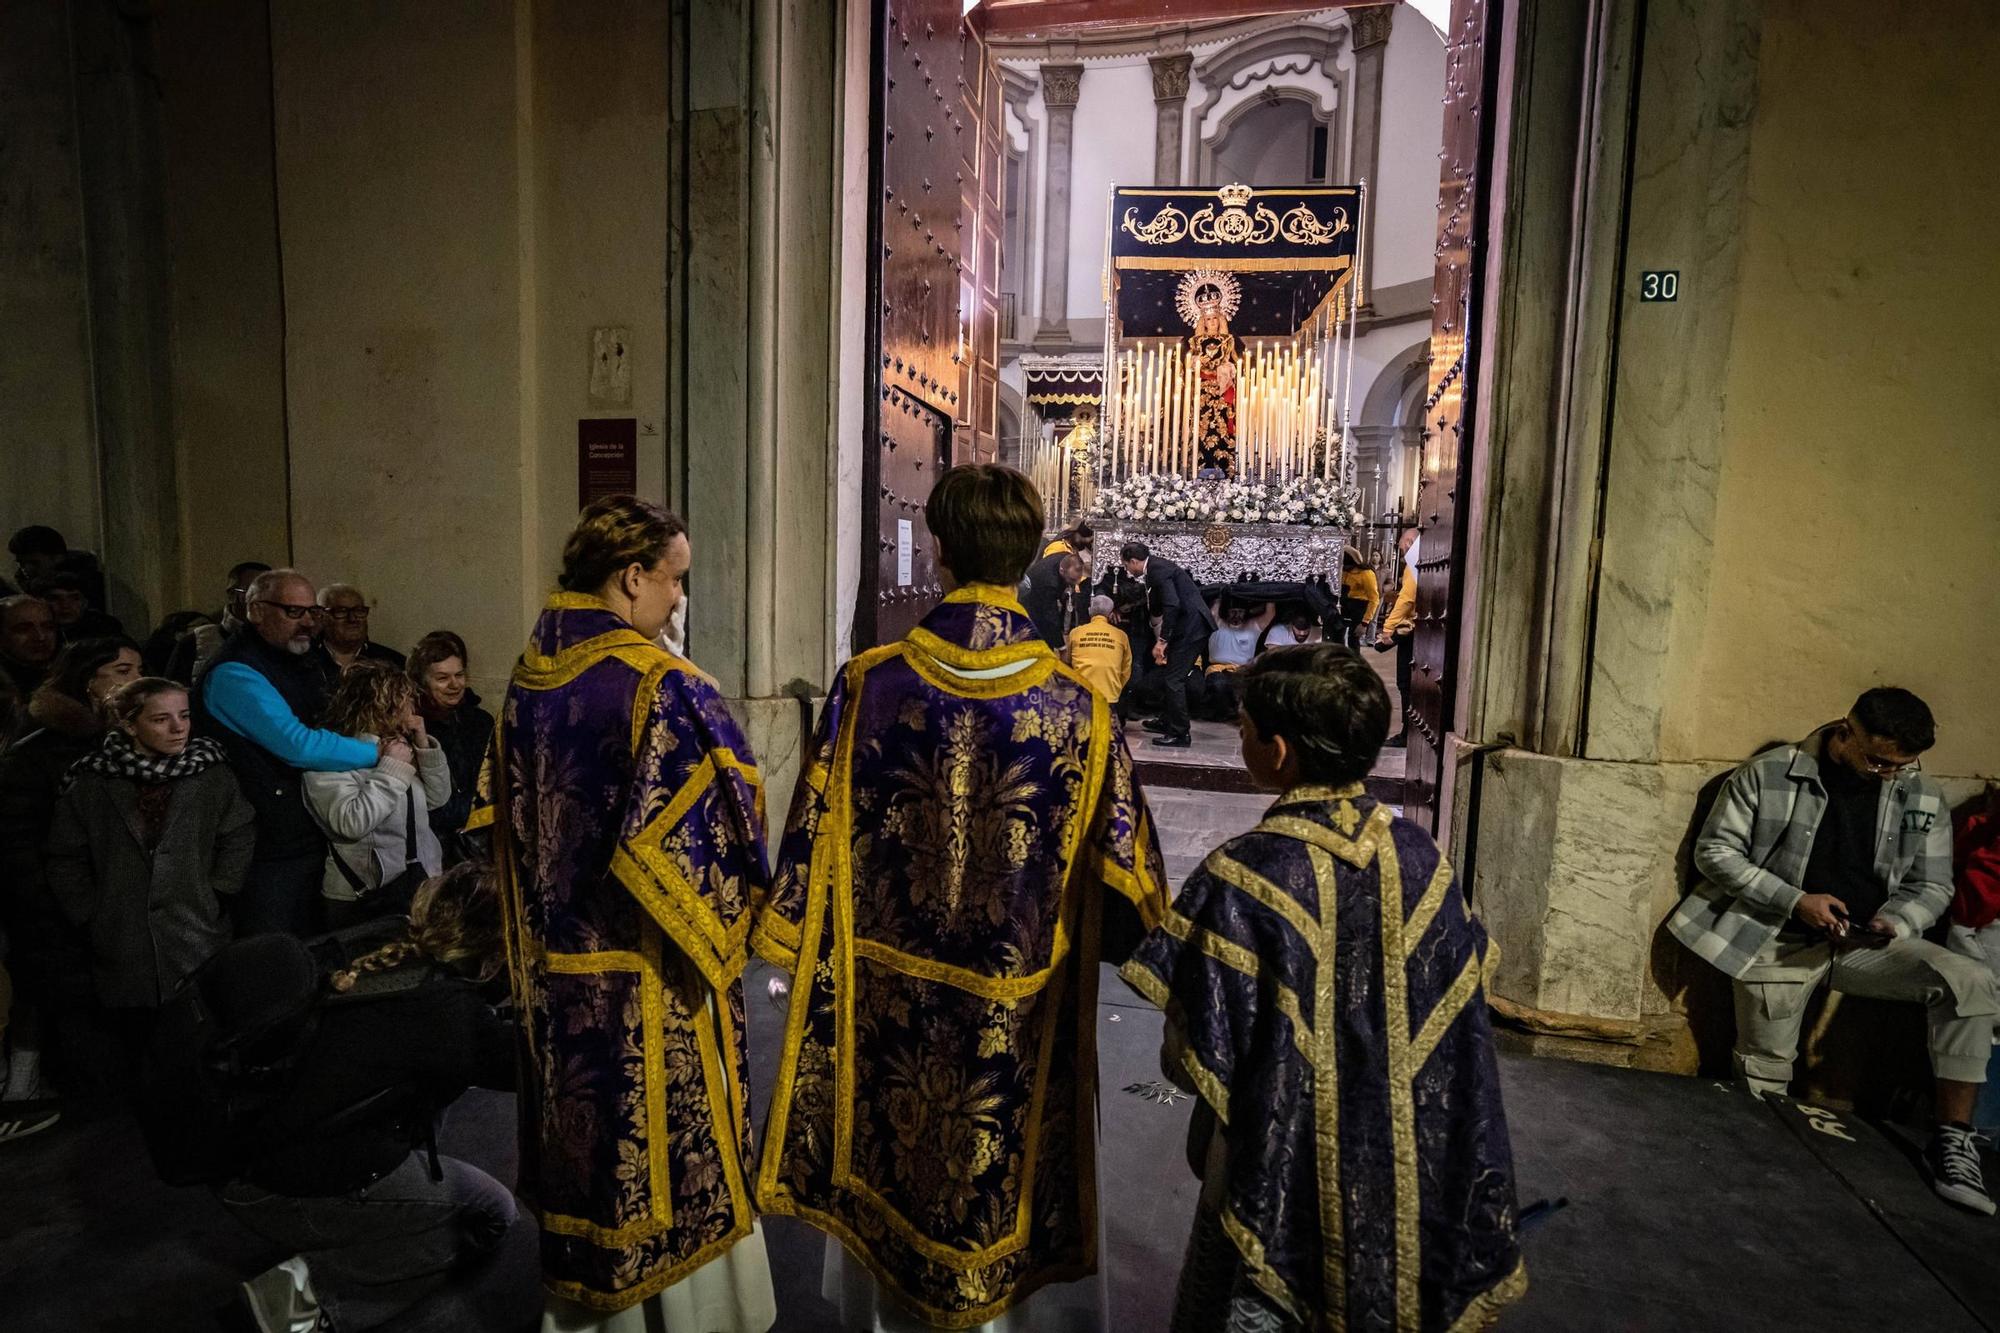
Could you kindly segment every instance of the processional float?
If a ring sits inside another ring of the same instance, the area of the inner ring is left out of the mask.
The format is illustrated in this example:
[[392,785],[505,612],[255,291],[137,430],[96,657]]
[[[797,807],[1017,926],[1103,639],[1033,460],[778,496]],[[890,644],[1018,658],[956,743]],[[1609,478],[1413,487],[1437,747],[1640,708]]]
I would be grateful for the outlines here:
[[1106,342],[1099,370],[1103,396],[1094,414],[1085,406],[1076,425],[1042,446],[1030,460],[1053,510],[1125,525],[1199,524],[1210,549],[1231,539],[1217,524],[1292,525],[1349,530],[1358,522],[1350,425],[1365,186],[1230,186],[1211,189],[1116,187],[1111,192],[1104,275]]

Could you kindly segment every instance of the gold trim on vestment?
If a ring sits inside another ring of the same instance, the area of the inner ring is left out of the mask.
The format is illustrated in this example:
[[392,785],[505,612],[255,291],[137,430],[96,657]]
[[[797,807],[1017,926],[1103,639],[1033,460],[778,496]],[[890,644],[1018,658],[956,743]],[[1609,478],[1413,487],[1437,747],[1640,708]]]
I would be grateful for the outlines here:
[[1389,1116],[1395,1176],[1396,1289],[1400,1323],[1413,1328],[1421,1323],[1421,1245],[1419,1223],[1418,1167],[1414,1117],[1414,1080],[1418,1071],[1412,1060],[1410,1014],[1399,858],[1390,831],[1390,817],[1386,808],[1378,805],[1362,834],[1362,841],[1372,843],[1378,859],[1381,908],[1383,998],[1385,1010],[1384,1034],[1387,1048]]
[[1159,926],[1170,934],[1252,980],[1271,987],[1278,1011],[1292,1021],[1294,1032],[1294,1044],[1307,1063],[1316,1063],[1319,1057],[1314,1040],[1314,1029],[1305,1018],[1296,992],[1275,976],[1265,974],[1257,957],[1252,951],[1196,923],[1170,906]]
[[1339,1121],[1338,1007],[1336,965],[1338,954],[1338,872],[1328,851],[1308,845],[1306,852],[1315,879],[1321,949],[1314,972],[1314,1004],[1316,1060],[1313,1073],[1315,1159],[1322,1234],[1322,1279],[1331,1327],[1345,1327],[1344,1189],[1342,1184]]
[[[651,932],[642,932],[639,984],[641,988],[643,1032],[642,1036],[647,1124],[647,1140],[651,1213],[663,1230],[672,1224],[672,1182],[666,1132],[664,1033],[666,1009],[659,937]],[[731,1147],[718,1142],[718,1149],[726,1154]]]
[[1458,976],[1430,1012],[1412,1045],[1411,1058],[1413,1072],[1420,1071],[1456,1018],[1464,1009],[1480,985],[1480,960],[1476,952],[1467,959]]
[[550,1292],[595,1310],[615,1312],[629,1308],[673,1285],[723,1253],[752,1233],[754,1219],[745,1212],[738,1215],[744,1219],[728,1234],[698,1249],[688,1258],[655,1273],[642,1283],[612,1293],[600,1292],[579,1282],[544,1279],[544,1286]]
[[[1278,834],[1324,849],[1359,868],[1367,868],[1374,856],[1373,849],[1363,845],[1367,835],[1365,828],[1359,840],[1348,838],[1313,821],[1295,816],[1269,814],[1257,827],[1256,831]],[[1377,811],[1382,814],[1386,825],[1386,808],[1378,806]],[[1401,917],[1399,900],[1397,913],[1399,924]]]
[[[1210,855],[1204,867],[1209,873],[1280,916],[1298,933],[1315,960],[1323,959],[1322,946],[1323,924],[1315,922],[1295,897],[1264,876],[1228,856],[1225,851],[1219,849]],[[1321,885],[1320,893],[1330,892],[1330,886]]]
[[1405,957],[1413,956],[1449,889],[1453,878],[1452,868],[1441,856],[1431,879],[1417,905],[1405,923]]
[[1304,1305],[1269,1264],[1261,1242],[1253,1232],[1236,1217],[1232,1207],[1226,1205],[1219,1210],[1220,1221],[1225,1233],[1236,1246],[1245,1263],[1246,1272],[1262,1292],[1300,1323],[1310,1325]]
[[1518,1260],[1514,1269],[1498,1283],[1473,1297],[1451,1326],[1450,1333],[1476,1333],[1489,1327],[1506,1306],[1519,1300],[1528,1290],[1529,1280],[1524,1260]]

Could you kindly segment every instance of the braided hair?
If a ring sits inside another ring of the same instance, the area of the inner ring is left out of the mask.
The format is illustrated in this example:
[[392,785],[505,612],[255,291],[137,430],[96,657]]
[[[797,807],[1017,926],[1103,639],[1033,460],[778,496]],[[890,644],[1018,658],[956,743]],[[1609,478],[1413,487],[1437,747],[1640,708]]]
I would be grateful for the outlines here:
[[498,975],[503,964],[502,925],[496,882],[489,866],[467,861],[425,881],[413,897],[406,936],[375,949],[332,974],[331,984],[338,993],[351,990],[363,974],[391,971],[419,958],[448,968],[483,984]]

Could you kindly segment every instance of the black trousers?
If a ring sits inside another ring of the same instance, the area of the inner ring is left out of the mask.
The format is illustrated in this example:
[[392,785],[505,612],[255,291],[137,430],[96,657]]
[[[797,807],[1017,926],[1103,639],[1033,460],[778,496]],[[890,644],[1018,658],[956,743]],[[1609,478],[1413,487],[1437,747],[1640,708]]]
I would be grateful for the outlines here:
[[1165,700],[1161,718],[1163,733],[1170,737],[1187,736],[1191,731],[1188,696],[1189,684],[1195,673],[1195,665],[1205,643],[1203,639],[1193,639],[1178,643],[1169,643],[1164,683]]

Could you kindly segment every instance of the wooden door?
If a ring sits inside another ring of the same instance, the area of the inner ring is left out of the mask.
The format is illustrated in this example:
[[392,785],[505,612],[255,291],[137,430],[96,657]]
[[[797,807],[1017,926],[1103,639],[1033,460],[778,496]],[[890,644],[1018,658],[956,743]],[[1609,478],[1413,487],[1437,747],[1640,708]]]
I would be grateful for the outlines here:
[[1478,241],[1485,225],[1480,213],[1490,156],[1486,127],[1492,69],[1484,47],[1489,8],[1486,0],[1454,0],[1447,44],[1445,104],[1429,383],[1422,433],[1423,458],[1416,509],[1421,541],[1417,559],[1418,595],[1411,689],[1404,703],[1408,739],[1405,786],[1406,814],[1436,830],[1444,738],[1452,726],[1461,595],[1459,550],[1464,539],[1458,501],[1470,431],[1470,379],[1475,370],[1480,260]]
[[977,182],[964,163],[976,159],[978,125],[967,120],[963,90],[964,58],[959,0],[881,0],[877,15],[871,123],[876,133],[871,157],[870,384],[864,428],[861,581],[854,631],[857,649],[893,640],[915,625],[943,594],[922,507],[935,481],[952,460],[954,425],[967,399],[960,315],[964,263],[962,213],[965,181]]
[[998,405],[1004,173],[1006,163],[1004,110],[998,64],[971,23],[963,25],[963,118],[977,129],[962,140],[971,150],[960,165],[962,237],[965,243],[965,275],[961,287],[961,380],[964,405],[959,414],[957,461],[998,461]]

